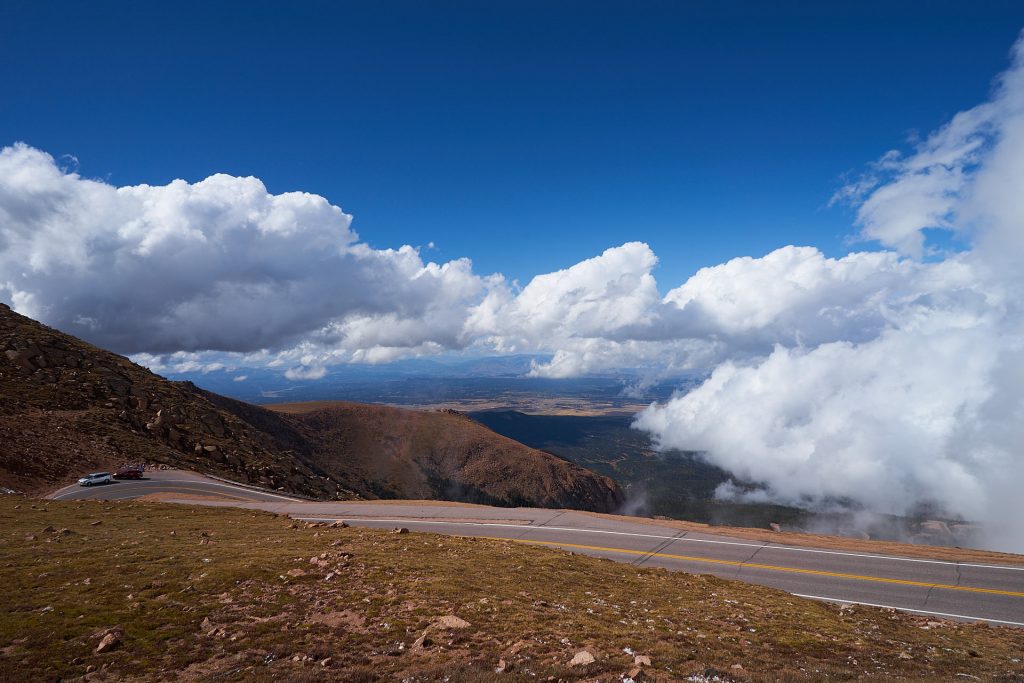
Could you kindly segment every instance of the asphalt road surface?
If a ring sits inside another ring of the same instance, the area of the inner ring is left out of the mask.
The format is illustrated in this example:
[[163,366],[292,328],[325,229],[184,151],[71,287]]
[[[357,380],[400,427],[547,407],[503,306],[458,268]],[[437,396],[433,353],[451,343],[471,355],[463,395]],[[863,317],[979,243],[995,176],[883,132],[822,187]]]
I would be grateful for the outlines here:
[[712,534],[681,531],[644,522],[600,517],[576,511],[435,504],[416,502],[311,502],[182,471],[148,472],[146,479],[90,487],[68,486],[50,495],[54,499],[126,499],[159,493],[167,501],[266,510],[309,521],[345,521],[354,525],[382,528],[407,527],[412,531],[508,539],[526,543],[552,546],[641,566],[654,566],[724,577],[774,587],[807,598],[894,608],[925,615],[974,620],[1024,627],[1024,567],[956,562],[790,546]]

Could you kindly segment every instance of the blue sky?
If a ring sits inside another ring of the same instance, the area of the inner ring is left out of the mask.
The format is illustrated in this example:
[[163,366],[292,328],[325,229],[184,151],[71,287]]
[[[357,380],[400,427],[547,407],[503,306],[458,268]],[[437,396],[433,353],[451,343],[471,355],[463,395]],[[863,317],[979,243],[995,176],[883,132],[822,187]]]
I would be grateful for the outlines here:
[[697,268],[791,244],[814,244],[830,256],[847,252],[851,212],[826,206],[845,172],[855,171],[916,131],[928,132],[956,112],[984,99],[1024,21],[1024,3],[902,2],[812,3],[633,2],[139,3],[60,3],[8,0],[0,8],[0,143],[24,141],[55,156],[70,154],[81,160],[80,173],[118,185],[200,179],[214,172],[259,176],[273,193],[298,189],[321,194],[355,216],[354,229],[374,247],[437,244],[423,256],[440,261],[468,255],[479,273],[499,272],[520,280],[574,263],[629,240],[647,241],[662,260],[655,273],[663,290],[679,284]]
[[[1024,2],[869,2],[456,2],[296,3],[56,3],[5,0],[0,15],[0,301],[37,320],[139,361],[157,372],[189,376],[252,397],[264,384],[344,399],[336,379],[502,354],[524,376],[557,381],[631,373],[636,391],[686,375],[708,378],[644,409],[635,423],[665,447],[702,451],[711,463],[764,487],[757,495],[788,505],[852,500],[869,510],[899,515],[926,508],[985,523],[1022,520],[1023,426],[1008,416],[1024,414],[1024,270]],[[850,207],[829,207],[830,196],[852,186]],[[1020,525],[994,546],[1021,550]],[[868,235],[879,242],[851,244],[850,235]],[[369,373],[362,365],[404,362]],[[876,184],[858,183],[866,169]]]

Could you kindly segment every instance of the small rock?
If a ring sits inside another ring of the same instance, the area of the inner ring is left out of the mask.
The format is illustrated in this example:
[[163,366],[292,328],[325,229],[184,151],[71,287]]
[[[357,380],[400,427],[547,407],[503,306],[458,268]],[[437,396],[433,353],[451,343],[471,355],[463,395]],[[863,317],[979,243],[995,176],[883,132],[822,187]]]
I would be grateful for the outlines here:
[[627,673],[626,677],[631,680],[635,683],[639,683],[649,680],[643,669],[638,666],[633,668]]
[[400,534],[406,534],[410,533],[408,528],[401,527],[403,528],[397,528],[393,530],[393,533]]
[[321,667],[329,667],[332,663],[333,661],[331,657],[327,657],[319,662]]
[[330,528],[350,528],[346,521],[336,521],[328,526]]
[[470,627],[470,623],[454,615],[444,615],[434,622],[435,627],[443,629],[462,629]]
[[47,525],[42,531],[42,533],[52,533],[56,532],[56,528],[51,525]]
[[90,526],[97,526],[102,524],[102,520],[97,520],[90,523]]
[[589,652],[585,650],[582,650],[575,655],[569,663],[570,667],[587,665],[596,661],[594,656]]
[[781,525],[775,522],[771,522],[770,524],[769,522],[769,527],[772,531],[777,532],[781,532]]
[[906,652],[900,652],[898,656],[899,659],[904,660],[911,660],[914,658],[913,657],[910,653]]
[[507,669],[507,664],[505,659],[499,659],[498,663],[495,669],[495,673],[504,673]]
[[100,654],[110,651],[117,647],[120,643],[120,636],[118,632],[114,631],[107,633],[101,640],[95,650],[95,653]]
[[87,674],[92,673],[96,671],[96,666],[94,665],[88,665],[86,668],[86,672]]
[[744,667],[740,664],[735,664],[730,667],[731,670],[739,672],[744,670]]
[[639,666],[651,666],[651,660],[649,656],[643,655],[636,655],[634,658],[634,665]]

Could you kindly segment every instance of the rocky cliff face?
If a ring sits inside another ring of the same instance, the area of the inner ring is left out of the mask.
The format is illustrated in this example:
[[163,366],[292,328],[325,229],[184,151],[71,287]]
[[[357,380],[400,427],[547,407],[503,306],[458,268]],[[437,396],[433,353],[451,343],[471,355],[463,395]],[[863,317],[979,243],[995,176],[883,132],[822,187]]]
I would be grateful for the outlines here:
[[26,491],[49,489],[86,471],[114,468],[123,463],[141,461],[184,468],[315,498],[431,498],[500,504],[569,507],[602,511],[613,510],[621,501],[621,492],[612,480],[498,435],[463,416],[347,404],[347,409],[271,411],[204,391],[187,382],[171,382],[122,357],[42,325],[0,304],[0,486]]

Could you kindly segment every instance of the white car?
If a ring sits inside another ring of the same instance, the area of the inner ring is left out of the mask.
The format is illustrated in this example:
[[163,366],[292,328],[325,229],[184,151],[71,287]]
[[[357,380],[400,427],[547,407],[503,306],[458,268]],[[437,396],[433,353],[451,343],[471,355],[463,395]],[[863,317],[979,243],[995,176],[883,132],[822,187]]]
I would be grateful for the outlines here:
[[100,484],[106,484],[113,483],[113,479],[111,473],[107,472],[98,472],[86,475],[78,480],[78,484],[81,486],[90,486]]

